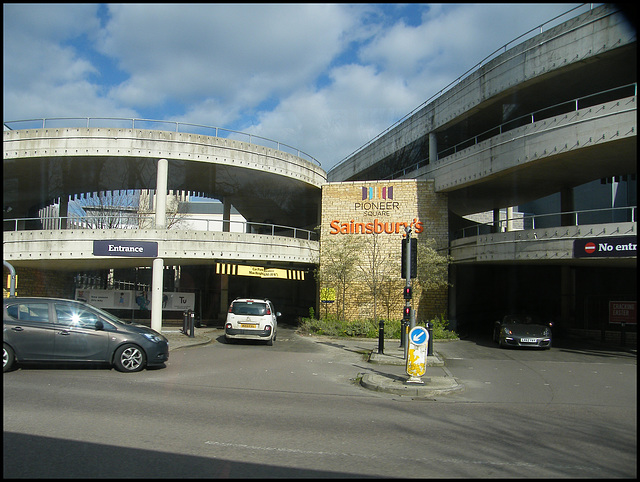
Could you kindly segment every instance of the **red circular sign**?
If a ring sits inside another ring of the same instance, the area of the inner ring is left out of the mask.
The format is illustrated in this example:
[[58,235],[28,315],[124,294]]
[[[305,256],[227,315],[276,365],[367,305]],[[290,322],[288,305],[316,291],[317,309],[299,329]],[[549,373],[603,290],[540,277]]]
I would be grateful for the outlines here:
[[586,253],[590,254],[594,252],[595,252],[596,248],[595,243],[591,242],[589,242],[585,245],[585,249],[584,247]]

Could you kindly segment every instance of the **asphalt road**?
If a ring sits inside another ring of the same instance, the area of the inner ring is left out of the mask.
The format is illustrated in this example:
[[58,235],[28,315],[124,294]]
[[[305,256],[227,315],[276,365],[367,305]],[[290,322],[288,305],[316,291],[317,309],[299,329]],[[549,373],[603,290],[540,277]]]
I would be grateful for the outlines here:
[[402,368],[367,364],[363,353],[376,346],[375,342],[303,338],[284,328],[273,347],[253,343],[225,345],[220,339],[204,346],[174,350],[166,367],[128,375],[107,369],[33,366],[4,374],[4,405],[3,476],[8,477],[181,477],[421,477],[542,477],[635,478],[637,474],[637,359],[635,353],[560,347],[545,351],[501,350],[489,343],[468,340],[435,344],[448,370],[466,386],[463,392],[431,399],[413,399],[366,390],[357,383],[358,374],[376,370],[402,373]]

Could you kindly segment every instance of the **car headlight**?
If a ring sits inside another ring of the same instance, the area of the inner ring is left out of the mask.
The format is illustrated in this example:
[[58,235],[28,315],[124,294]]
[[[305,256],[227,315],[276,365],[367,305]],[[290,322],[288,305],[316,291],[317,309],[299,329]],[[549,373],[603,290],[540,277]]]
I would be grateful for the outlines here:
[[511,335],[512,333],[512,332],[509,328],[505,327],[504,326],[503,331],[504,335]]
[[142,335],[150,341],[155,343],[159,343],[163,341],[163,340],[160,336],[148,333],[145,333]]

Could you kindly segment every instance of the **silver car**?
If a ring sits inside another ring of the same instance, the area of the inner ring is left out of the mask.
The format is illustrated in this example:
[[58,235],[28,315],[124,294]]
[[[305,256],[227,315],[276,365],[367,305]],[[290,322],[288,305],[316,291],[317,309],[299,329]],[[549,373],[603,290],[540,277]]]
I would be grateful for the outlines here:
[[122,372],[137,372],[148,366],[163,365],[169,358],[168,342],[166,338],[150,328],[122,320],[98,308],[79,301],[50,298],[27,298],[12,297],[3,299],[3,372],[9,371],[15,363],[30,362],[93,362],[109,364]]
[[493,340],[498,343],[500,347],[527,347],[550,348],[552,342],[551,323],[543,321],[536,316],[527,314],[523,315],[505,315],[502,320],[494,322]]

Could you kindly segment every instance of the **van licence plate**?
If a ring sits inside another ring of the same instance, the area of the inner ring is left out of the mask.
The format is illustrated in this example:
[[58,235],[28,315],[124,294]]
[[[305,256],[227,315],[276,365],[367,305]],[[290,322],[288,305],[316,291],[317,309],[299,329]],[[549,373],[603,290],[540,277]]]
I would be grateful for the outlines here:
[[257,324],[241,324],[241,327],[244,328],[257,328]]

